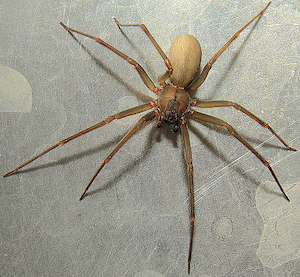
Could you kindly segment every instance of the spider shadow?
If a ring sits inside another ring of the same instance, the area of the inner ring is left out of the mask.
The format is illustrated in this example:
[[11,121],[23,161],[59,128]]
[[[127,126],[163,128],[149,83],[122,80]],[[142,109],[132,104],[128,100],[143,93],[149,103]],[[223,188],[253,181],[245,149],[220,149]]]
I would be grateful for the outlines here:
[[[251,36],[262,16],[262,15],[258,17],[258,18],[253,25],[251,29],[249,29],[248,33],[245,38],[241,43],[241,44],[238,49],[233,55],[229,63],[224,70],[222,75],[219,77],[217,82],[212,89],[213,92],[210,97],[209,97],[205,100],[212,100],[217,95],[217,91],[222,87],[224,81],[227,77],[236,63],[237,60],[240,56],[242,52],[242,51],[246,44],[248,40]],[[197,90],[192,94],[196,96]],[[202,72],[199,70],[198,74],[200,74]],[[225,52],[227,50],[226,48]]]
[[[189,130],[197,136],[206,148],[208,148],[215,156],[220,158],[223,163],[227,166],[228,166],[233,162],[221,152],[206,138],[204,136],[196,127],[189,125]],[[259,182],[251,176],[245,172],[242,168],[236,165],[235,165],[230,168],[233,170],[242,177],[247,179],[257,186],[259,186]],[[229,136],[227,132],[221,128],[214,126],[211,125],[207,123],[196,121],[198,123],[212,130]]]
[[[134,88],[134,87],[130,85],[121,78],[113,71],[102,62],[93,54],[91,50],[84,45],[72,32],[67,30],[68,32],[72,37],[82,48],[91,58],[95,63],[98,66],[106,72],[104,73],[111,75],[116,81],[122,85],[131,93],[144,102],[148,102],[153,101],[154,97],[147,96],[145,93],[142,93]],[[116,54],[112,52],[113,55],[117,55]]]
[[[266,186],[265,183],[260,183],[260,189],[264,191],[267,194],[272,194],[277,196],[278,197],[283,197],[283,199],[287,200],[284,197],[281,192],[277,192],[275,191],[276,187],[275,185],[274,188],[274,189]],[[289,192],[287,191],[286,191],[287,193]]]
[[67,164],[73,161],[78,160],[84,158],[82,157],[90,156],[100,151],[109,147],[111,147],[121,140],[123,136],[121,135],[112,140],[108,142],[87,150],[82,151],[77,153],[60,159],[53,162],[51,162],[31,167],[26,169],[22,169],[13,174],[20,174],[43,169],[51,167],[54,167]]
[[[141,60],[147,60],[146,56],[144,54],[132,41],[118,24],[117,26],[124,37],[129,45],[130,45],[139,56]],[[147,69],[147,74],[151,76],[158,75],[153,72],[152,68],[150,68],[146,63],[145,66]],[[150,41],[152,46],[154,46],[153,45],[149,38],[147,37],[149,41]],[[156,81],[158,78],[157,76]],[[140,27],[139,29],[141,29]]]
[[[138,158],[131,162],[126,164],[126,166],[122,167],[122,170],[118,172],[118,174],[99,188],[90,191],[86,193],[85,197],[91,195],[99,193],[104,190],[108,189],[117,183],[124,175],[129,173],[143,160],[149,155],[150,151],[155,143],[159,143],[161,141],[161,137],[162,135],[167,138],[167,140],[171,141],[174,147],[174,148],[178,148],[178,133],[171,133],[169,128],[168,127],[170,126],[164,126],[168,124],[164,124],[162,128],[157,128],[156,123],[149,132],[147,142],[141,154]],[[149,124],[153,123],[153,121],[151,121],[144,125],[144,127]]]
[[[226,166],[222,167],[230,166],[230,170],[234,170],[237,174],[248,180],[252,183],[256,185],[257,187],[261,185],[261,181],[259,181],[255,178],[251,176],[241,167],[235,164],[231,166],[232,160],[227,158],[224,154],[217,150],[217,148],[207,139],[203,136],[203,135],[196,127],[189,125],[189,130],[195,134],[203,143],[209,150],[223,161]],[[208,123],[195,120],[198,123],[210,129],[219,133],[221,133],[228,136],[232,136],[225,130],[220,126],[216,126]],[[283,198],[282,194],[273,190],[268,189],[264,186],[263,188],[266,192],[274,194],[278,196],[282,196]],[[249,141],[258,143],[262,142],[254,139],[248,138],[243,135],[244,138],[249,142]],[[276,146],[269,144],[265,144],[268,146],[266,147],[278,148],[288,150],[288,149],[281,147],[274,147]],[[263,169],[264,168],[264,164],[261,164]],[[258,163],[262,163],[259,161],[258,159]],[[186,174],[186,179],[187,177],[187,172]]]

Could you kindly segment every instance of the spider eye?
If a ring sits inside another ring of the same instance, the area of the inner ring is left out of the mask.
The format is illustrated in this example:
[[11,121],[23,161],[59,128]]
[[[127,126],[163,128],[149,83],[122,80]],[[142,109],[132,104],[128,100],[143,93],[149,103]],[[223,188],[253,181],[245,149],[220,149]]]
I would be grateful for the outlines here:
[[176,124],[174,123],[178,122],[178,116],[176,112],[172,111],[167,111],[164,113],[163,120],[166,122],[170,124]]

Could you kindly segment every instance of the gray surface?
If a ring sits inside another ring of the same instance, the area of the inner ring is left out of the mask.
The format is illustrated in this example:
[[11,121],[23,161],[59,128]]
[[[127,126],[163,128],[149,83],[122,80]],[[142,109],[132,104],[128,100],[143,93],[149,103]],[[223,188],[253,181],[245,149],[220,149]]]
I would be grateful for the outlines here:
[[[125,145],[96,180],[89,196],[79,203],[78,198],[100,162],[137,119],[135,115],[89,134],[41,158],[20,174],[1,180],[0,276],[186,276],[189,227],[186,177],[180,136],[170,134],[168,127],[158,130],[150,123]],[[99,36],[140,62],[154,81],[165,69],[162,60],[142,31],[134,28],[124,30],[130,41],[123,36],[112,20],[113,15],[125,23],[144,22],[166,52],[177,35],[188,32],[200,39],[203,52],[203,62],[207,61],[226,40],[265,5],[267,1],[166,1],[162,4],[154,1],[30,1],[5,1],[0,3],[0,63],[22,74],[30,84],[32,91],[32,108],[30,112],[1,112],[0,173],[4,173],[63,138],[100,120],[113,113],[147,101],[153,97],[132,67],[115,55],[92,41],[78,37],[85,47],[94,55],[94,59],[58,24],[60,20],[77,29]],[[279,207],[287,205],[281,197],[271,176],[261,163],[238,142],[221,129],[209,127],[193,122],[191,136],[195,172],[196,208],[195,234],[191,276],[299,276],[299,231],[296,196],[299,191],[299,154],[283,150],[280,143],[266,130],[248,118],[229,108],[206,111],[228,121],[269,160],[291,199],[289,222],[283,229],[288,233],[283,237],[294,247],[292,252],[279,259],[277,254],[292,250],[281,241],[265,238],[276,249],[265,247],[264,254],[273,258],[271,263],[255,253],[260,246],[266,218],[259,210],[267,205],[260,199],[269,199],[269,215],[277,216]],[[204,99],[224,99],[236,101],[264,119],[290,144],[299,149],[299,56],[300,13],[298,1],[286,0],[273,2],[254,29],[252,24],[218,60],[196,97]],[[272,234],[278,234],[277,225]]]

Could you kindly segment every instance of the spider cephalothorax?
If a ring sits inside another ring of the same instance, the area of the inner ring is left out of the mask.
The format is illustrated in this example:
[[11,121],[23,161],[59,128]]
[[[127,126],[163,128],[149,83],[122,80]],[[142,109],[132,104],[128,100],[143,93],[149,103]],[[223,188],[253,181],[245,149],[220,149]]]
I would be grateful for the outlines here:
[[[175,87],[171,85],[167,85],[160,90],[158,98],[158,104],[161,110],[162,114],[162,118],[164,122],[171,124],[171,131],[174,132],[178,131],[179,126],[180,122],[180,118],[186,113],[190,103],[190,97],[188,92],[184,88]],[[158,124],[159,128],[162,124]]]

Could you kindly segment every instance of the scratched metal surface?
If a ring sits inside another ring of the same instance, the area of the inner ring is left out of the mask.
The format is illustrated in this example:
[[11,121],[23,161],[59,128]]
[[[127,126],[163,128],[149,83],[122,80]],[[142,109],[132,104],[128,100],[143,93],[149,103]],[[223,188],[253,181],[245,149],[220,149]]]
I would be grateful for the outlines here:
[[[132,116],[86,135],[52,152],[25,168],[22,173],[6,178],[1,178],[0,231],[0,276],[186,276],[189,235],[188,191],[180,135],[171,134],[167,126],[157,131],[154,122],[146,126],[127,143],[104,169],[93,185],[88,196],[79,203],[78,198],[99,165],[113,147],[137,120],[138,116]],[[171,44],[178,34],[191,33],[201,41],[204,64],[230,36],[266,5],[266,1],[167,1],[159,4],[155,1],[38,1],[0,2],[0,59],[1,69],[0,172],[3,174],[62,139],[105,118],[115,112],[149,101],[154,96],[145,86],[134,69],[122,59],[90,40],[77,36],[85,48],[81,47],[58,23],[62,21],[72,27],[100,37],[139,61],[155,82],[165,69],[163,61],[140,29],[124,29],[127,38],[120,32],[112,19],[113,15],[124,23],[144,22],[167,54]],[[228,121],[270,162],[291,199],[290,205],[282,198],[271,175],[255,156],[222,129],[190,122],[194,168],[196,211],[195,232],[191,271],[191,276],[298,276],[300,271],[299,254],[299,175],[299,152],[286,151],[270,133],[252,120],[229,107],[204,111]],[[297,0],[273,1],[256,26],[251,25],[226,51],[215,64],[204,84],[194,96],[200,99],[223,99],[235,101],[249,109],[267,122],[292,146],[299,149],[299,58],[300,12]]]

